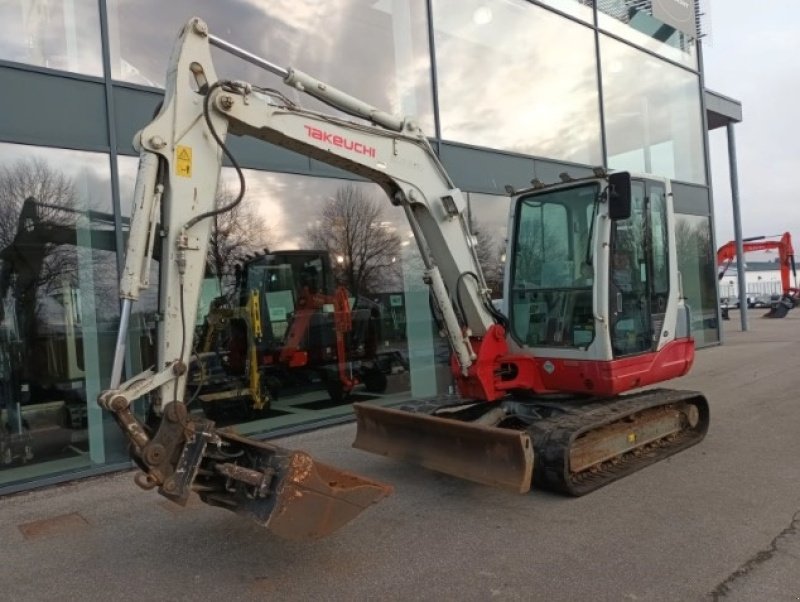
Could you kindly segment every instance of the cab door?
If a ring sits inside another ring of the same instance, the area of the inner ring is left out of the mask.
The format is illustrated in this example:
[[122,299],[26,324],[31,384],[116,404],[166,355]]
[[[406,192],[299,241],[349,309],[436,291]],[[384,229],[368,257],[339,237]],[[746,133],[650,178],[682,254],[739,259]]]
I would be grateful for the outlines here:
[[627,219],[614,221],[611,225],[611,249],[609,299],[609,314],[611,318],[611,338],[614,357],[621,357],[656,351],[669,297],[669,273],[665,189],[662,183],[639,180],[632,180],[631,216]]

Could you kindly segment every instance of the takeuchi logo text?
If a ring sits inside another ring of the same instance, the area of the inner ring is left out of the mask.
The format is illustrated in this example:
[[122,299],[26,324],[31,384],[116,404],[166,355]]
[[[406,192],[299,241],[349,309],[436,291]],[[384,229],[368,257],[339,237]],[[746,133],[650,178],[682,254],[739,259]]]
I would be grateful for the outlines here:
[[334,146],[373,158],[376,156],[376,149],[372,147],[340,135],[334,134],[312,126],[304,125],[308,137],[316,140],[323,141]]

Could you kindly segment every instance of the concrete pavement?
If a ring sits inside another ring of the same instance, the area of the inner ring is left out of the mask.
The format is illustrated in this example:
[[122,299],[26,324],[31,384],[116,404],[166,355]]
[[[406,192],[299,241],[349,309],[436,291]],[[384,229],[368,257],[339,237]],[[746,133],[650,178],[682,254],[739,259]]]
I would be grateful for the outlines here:
[[335,535],[314,543],[287,542],[270,536],[233,514],[195,502],[183,509],[133,485],[131,473],[113,475],[0,499],[0,598],[8,600],[196,600],[201,599],[286,600],[799,600],[800,590],[800,309],[781,320],[750,319],[752,332],[738,333],[736,314],[725,325],[727,338],[725,346],[699,351],[693,373],[669,386],[702,390],[711,403],[711,427],[704,443],[582,498],[569,499],[537,491],[519,496],[475,485],[351,449],[353,424],[283,439],[281,445],[305,449],[320,459],[395,485],[396,492]]

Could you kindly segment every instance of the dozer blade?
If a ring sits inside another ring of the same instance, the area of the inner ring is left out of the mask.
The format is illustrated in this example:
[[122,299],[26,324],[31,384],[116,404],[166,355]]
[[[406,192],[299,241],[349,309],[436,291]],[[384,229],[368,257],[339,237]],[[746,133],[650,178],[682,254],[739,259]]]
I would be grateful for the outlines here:
[[[366,509],[392,492],[392,487],[316,461],[305,452],[289,450],[264,442],[254,441],[230,432],[214,430],[211,422],[205,422],[207,431],[199,430],[184,446],[170,485],[161,487],[161,493],[179,503],[184,501],[190,489],[196,491],[204,503],[225,508],[255,521],[280,537],[295,540],[317,539],[334,532]],[[220,445],[207,444],[216,437],[221,441]]]
[[357,432],[353,447],[401,460],[482,484],[504,488],[523,493],[530,489],[534,462],[533,448],[530,438],[525,432],[489,427],[431,415],[386,408],[364,403],[353,403],[357,421]]

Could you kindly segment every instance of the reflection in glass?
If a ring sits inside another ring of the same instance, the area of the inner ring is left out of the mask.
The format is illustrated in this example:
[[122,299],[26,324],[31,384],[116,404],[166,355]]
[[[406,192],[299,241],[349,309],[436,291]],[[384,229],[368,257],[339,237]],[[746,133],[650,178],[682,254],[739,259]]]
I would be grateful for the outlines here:
[[[179,29],[193,16],[200,16],[207,22],[212,33],[278,65],[300,69],[383,110],[413,116],[426,132],[433,133],[431,80],[424,0],[395,1],[353,0],[276,0],[269,2],[230,0],[224,3],[213,0],[171,0],[109,0],[112,59],[112,77],[151,86],[163,86],[168,59]],[[332,109],[283,85],[277,77],[240,60],[215,50],[214,58],[217,75],[228,79],[239,79],[278,89],[302,106],[331,113]],[[158,28],[152,27],[153,15],[158,15]]]
[[696,44],[694,38],[660,21],[652,16],[652,3],[627,0],[597,0],[599,27],[632,43],[693,69],[697,69]]
[[442,133],[444,139],[591,165],[601,163],[599,110],[593,30],[523,0],[496,0],[489,2],[474,0],[434,0],[433,7]]
[[109,462],[116,450],[106,445],[103,416],[94,401],[107,379],[118,317],[114,223],[110,210],[109,163],[106,155],[0,144],[0,336],[0,484]]
[[12,2],[0,2],[0,59],[98,76],[102,76],[102,61],[98,6],[97,0],[74,0],[67,2],[60,0],[28,0]]
[[[369,399],[379,403],[393,403],[421,393],[432,394],[446,390],[450,383],[447,345],[437,336],[430,317],[427,288],[421,281],[421,266],[402,209],[393,207],[377,184],[246,170],[247,192],[241,206],[242,215],[225,226],[227,239],[243,241],[218,255],[225,261],[217,265],[211,252],[195,335],[195,362],[189,387],[192,411],[206,413],[222,424],[237,424],[241,433],[263,432],[349,414],[351,401]],[[149,303],[134,305],[134,313],[141,327],[131,343],[138,366],[146,367],[155,323],[156,291],[148,291]],[[123,206],[129,206],[137,161],[130,159],[121,161]],[[237,193],[238,179],[234,171],[225,169],[221,178],[220,197]],[[415,364],[423,368],[412,383],[410,373]],[[221,234],[219,224],[212,226],[212,241]],[[419,301],[425,311],[407,311]],[[264,403],[252,403],[259,396]]]
[[492,295],[495,300],[502,297],[508,224],[508,216],[510,204],[510,197],[475,193],[468,193],[467,196],[471,231],[476,238],[478,256],[488,287],[492,289]]
[[596,0],[541,0],[541,4],[545,4],[573,17],[583,20],[589,23],[593,23],[593,6]]
[[[266,220],[273,253],[290,250],[316,256],[313,264],[309,257],[293,290],[270,291],[267,303],[274,311],[267,319],[269,329],[286,335],[277,343],[281,350],[273,354],[274,364],[268,375],[283,392],[273,406],[289,413],[285,419],[295,422],[314,418],[302,411],[350,411],[346,400],[360,395],[397,397],[408,390],[409,347],[405,310],[407,303],[401,275],[406,267],[401,243],[408,240],[408,227],[401,209],[391,206],[384,192],[375,185],[341,180],[302,177],[247,171],[248,198],[253,200],[256,212]],[[335,325],[337,308],[336,298],[346,297],[350,313],[343,350],[339,352]],[[309,307],[307,292],[318,294],[322,311],[305,317],[300,309]],[[315,287],[309,271],[313,267],[315,275],[329,273],[334,277],[320,289]],[[336,403],[352,376],[363,382],[348,397]],[[307,353],[305,364],[287,360],[298,355],[298,351]],[[347,371],[343,374],[339,367],[342,356],[347,358]]]
[[570,347],[586,347],[594,338],[594,319],[592,305],[593,272],[586,259],[591,248],[593,225],[599,192],[599,184],[591,183],[520,198],[516,219],[516,245],[513,258],[510,287],[509,314],[512,332],[518,340],[529,346]]
[[711,226],[710,217],[676,214],[676,239],[678,266],[681,276],[682,290],[690,310],[692,335],[699,347],[720,341],[717,315],[717,283],[715,267],[715,255],[711,238]]
[[656,351],[666,317],[666,310],[670,294],[666,196],[663,182],[634,180],[632,184],[631,211],[629,218],[612,220],[611,225],[610,248],[611,265],[608,303],[612,351],[615,358],[650,351]]
[[706,180],[699,80],[697,75],[659,60],[616,40],[601,35],[601,61],[606,123],[609,167],[613,169],[623,169],[663,176],[688,182],[704,184]]

